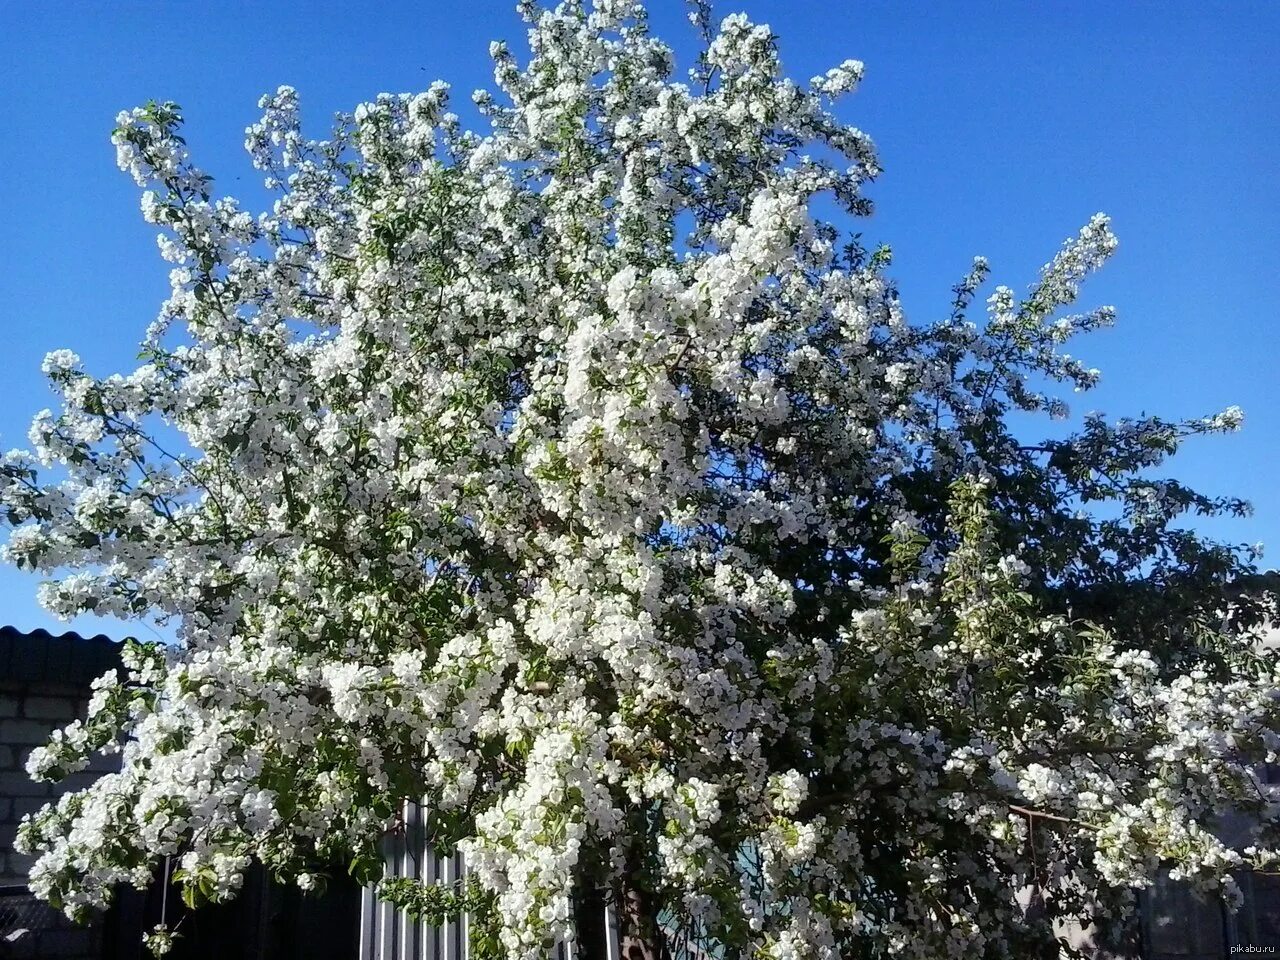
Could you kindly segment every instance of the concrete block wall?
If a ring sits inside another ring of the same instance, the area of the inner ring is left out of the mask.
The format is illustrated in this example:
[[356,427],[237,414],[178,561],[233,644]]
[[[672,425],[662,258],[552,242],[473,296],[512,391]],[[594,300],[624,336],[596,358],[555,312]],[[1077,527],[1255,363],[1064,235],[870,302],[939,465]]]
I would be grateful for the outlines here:
[[26,814],[35,812],[65,791],[87,786],[108,767],[99,764],[99,769],[72,774],[59,784],[38,783],[30,779],[24,768],[31,749],[46,742],[52,730],[84,716],[87,703],[86,690],[69,685],[49,683],[26,695],[20,690],[0,688],[0,886],[25,882],[31,858],[14,852],[13,844],[18,824]]
[[13,850],[17,829],[24,815],[35,812],[67,790],[83,788],[112,767],[112,762],[98,757],[94,767],[54,785],[32,781],[25,772],[26,758],[33,748],[46,742],[51,731],[85,715],[92,680],[119,664],[119,645],[104,637],[85,638],[74,634],[51,635],[42,630],[26,634],[5,626],[0,629],[0,895],[0,956],[36,960],[87,960],[101,956],[101,932],[96,926],[76,927],[38,901],[23,894],[32,858]]

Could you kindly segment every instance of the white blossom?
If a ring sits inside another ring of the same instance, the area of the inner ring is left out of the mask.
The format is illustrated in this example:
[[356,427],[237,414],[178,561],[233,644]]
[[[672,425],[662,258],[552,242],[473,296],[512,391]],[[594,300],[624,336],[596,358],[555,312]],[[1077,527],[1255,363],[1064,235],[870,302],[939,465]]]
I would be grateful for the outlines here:
[[[1022,916],[1017,893],[1037,881],[1061,918],[1121,916],[1161,860],[1225,896],[1244,857],[1213,838],[1213,817],[1243,807],[1260,819],[1255,862],[1271,857],[1271,819],[1240,756],[1278,752],[1275,664],[1196,607],[1152,650],[1144,621],[1095,626],[1061,599],[1081,567],[1115,562],[1108,585],[1139,583],[1172,541],[1157,536],[1181,510],[1217,508],[1146,474],[1186,436],[1238,427],[1239,410],[1188,423],[1089,419],[1075,442],[1027,449],[1003,425],[1010,410],[1068,412],[1043,384],[1090,388],[1098,374],[1058,349],[1072,336],[1112,321],[1111,308],[1059,317],[1116,243],[1100,214],[1060,249],[1025,298],[997,286],[982,325],[964,315],[989,267],[976,260],[948,321],[911,325],[885,272],[889,254],[843,243],[814,200],[866,214],[865,185],[880,169],[869,138],[831,112],[864,72],[852,59],[803,87],[782,75],[775,35],[738,14],[712,29],[696,85],[675,80],[675,57],[629,3],[521,5],[531,27],[528,64],[495,43],[495,91],[475,97],[491,127],[472,134],[449,109],[446,85],[362,103],[322,141],[303,135],[299,93],[286,86],[265,97],[244,142],[275,200],[250,215],[190,162],[173,103],[122,112],[113,138],[120,167],[143,187],[143,217],[158,226],[172,286],[134,373],[97,379],[67,350],[44,361],[59,407],[36,416],[27,452],[0,459],[0,503],[13,527],[4,559],[47,576],[40,598],[54,614],[160,618],[177,633],[173,646],[129,644],[124,670],[97,683],[88,715],[30,754],[31,774],[53,779],[84,768],[94,752],[120,754],[121,768],[26,819],[19,843],[38,855],[31,887],[78,918],[173,856],[193,898],[234,897],[254,858],[312,890],[335,861],[368,868],[407,800],[425,802],[431,842],[466,853],[471,916],[490,919],[507,957],[540,958],[550,938],[571,936],[574,898],[583,888],[638,892],[744,956],[1030,956],[1051,929]],[[1124,570],[1106,538],[1122,527],[1153,548]],[[1091,526],[1083,505],[1116,502],[1125,524]],[[162,954],[173,932],[157,927],[148,942]]]

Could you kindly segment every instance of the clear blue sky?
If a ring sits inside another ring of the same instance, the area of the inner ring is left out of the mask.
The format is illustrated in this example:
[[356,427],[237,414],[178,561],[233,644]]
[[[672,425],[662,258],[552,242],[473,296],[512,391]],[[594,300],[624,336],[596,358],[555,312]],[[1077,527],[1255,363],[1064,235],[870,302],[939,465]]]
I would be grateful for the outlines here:
[[[1276,159],[1280,146],[1280,5],[1258,2],[887,2],[719,2],[718,16],[742,9],[780,32],[786,68],[803,80],[851,56],[866,61],[868,80],[843,111],[878,142],[886,172],[872,190],[879,212],[863,226],[867,238],[891,243],[907,309],[921,322],[942,315],[950,286],[977,253],[989,256],[997,280],[1023,290],[1043,261],[1096,210],[1111,213],[1122,244],[1116,259],[1086,290],[1086,303],[1118,306],[1118,327],[1080,342],[1074,352],[1105,372],[1101,389],[1077,401],[1078,410],[1196,416],[1238,403],[1248,414],[1243,434],[1201,441],[1177,459],[1177,474],[1211,492],[1240,494],[1254,501],[1256,516],[1212,528],[1226,540],[1270,543],[1269,565],[1280,565],[1280,333],[1276,322],[1280,212]],[[439,77],[452,83],[464,108],[473,89],[489,84],[488,40],[523,37],[511,0],[429,3],[130,1],[126,3],[10,1],[0,5],[0,100],[8,148],[0,174],[0,318],[5,376],[0,413],[0,446],[23,446],[30,415],[52,402],[38,371],[47,350],[70,346],[100,375],[131,368],[138,340],[166,292],[167,272],[139,215],[137,189],[115,169],[109,135],[115,112],[151,98],[176,100],[186,109],[190,145],[221,190],[242,196],[257,192],[241,143],[259,95],[287,82],[300,90],[313,133],[323,132],[331,114],[384,91],[418,91]],[[55,625],[34,602],[36,580],[5,568],[0,574],[0,621],[24,628]],[[656,27],[686,53],[692,41],[680,0],[653,0]],[[81,630],[124,629],[83,617]]]

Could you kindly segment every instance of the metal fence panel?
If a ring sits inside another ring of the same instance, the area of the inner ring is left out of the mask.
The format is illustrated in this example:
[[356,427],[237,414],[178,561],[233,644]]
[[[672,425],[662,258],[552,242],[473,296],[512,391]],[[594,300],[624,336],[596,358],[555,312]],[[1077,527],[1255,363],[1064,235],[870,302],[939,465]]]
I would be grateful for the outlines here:
[[[362,890],[360,918],[360,960],[468,960],[468,924],[465,916],[439,926],[412,919],[405,912],[377,899],[374,885],[369,885]],[[403,816],[403,828],[391,834],[384,840],[383,851],[386,875],[395,878],[406,877],[429,883],[455,884],[466,878],[465,865],[461,854],[441,855],[426,843],[426,816],[420,804],[406,804]],[[611,908],[606,908],[605,928],[608,932],[605,958],[582,958],[573,944],[557,943],[550,953],[547,960],[619,960],[616,919]]]

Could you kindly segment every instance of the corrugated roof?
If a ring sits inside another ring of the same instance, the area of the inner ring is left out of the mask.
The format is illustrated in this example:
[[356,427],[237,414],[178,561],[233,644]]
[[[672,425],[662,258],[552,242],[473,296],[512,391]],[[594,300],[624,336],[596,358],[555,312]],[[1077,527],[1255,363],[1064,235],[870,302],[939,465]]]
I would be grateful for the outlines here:
[[72,631],[56,635],[42,629],[25,632],[11,626],[2,626],[0,630],[0,683],[64,683],[70,685],[83,685],[119,665],[122,644],[104,635],[84,637]]

